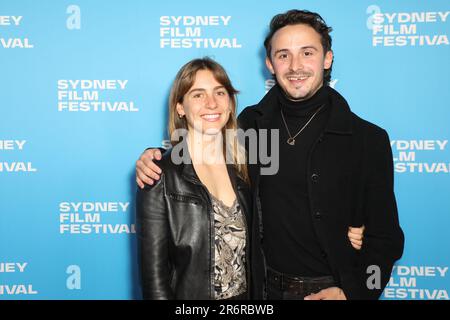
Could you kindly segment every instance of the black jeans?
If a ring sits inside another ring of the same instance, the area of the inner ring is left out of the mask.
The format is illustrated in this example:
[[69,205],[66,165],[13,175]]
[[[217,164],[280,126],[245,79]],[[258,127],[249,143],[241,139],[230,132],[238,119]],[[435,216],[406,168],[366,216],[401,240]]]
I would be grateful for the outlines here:
[[332,276],[316,277],[318,278],[308,277],[300,277],[281,273],[270,268],[267,269],[267,295],[268,300],[302,300],[307,296],[311,294],[317,293],[323,289],[335,286],[337,286]]

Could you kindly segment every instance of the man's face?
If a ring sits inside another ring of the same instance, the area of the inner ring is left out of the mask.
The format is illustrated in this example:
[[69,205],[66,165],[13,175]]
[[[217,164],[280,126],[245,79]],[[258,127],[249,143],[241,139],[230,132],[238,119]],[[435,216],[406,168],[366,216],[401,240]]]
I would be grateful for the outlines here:
[[275,75],[278,83],[287,95],[289,99],[299,101],[305,100],[313,96],[322,85],[324,69],[330,69],[333,57],[332,51],[329,51],[324,55],[320,34],[308,25],[302,24],[296,25],[288,25],[276,31],[271,40],[271,48],[270,59],[266,57],[266,64],[270,72]]

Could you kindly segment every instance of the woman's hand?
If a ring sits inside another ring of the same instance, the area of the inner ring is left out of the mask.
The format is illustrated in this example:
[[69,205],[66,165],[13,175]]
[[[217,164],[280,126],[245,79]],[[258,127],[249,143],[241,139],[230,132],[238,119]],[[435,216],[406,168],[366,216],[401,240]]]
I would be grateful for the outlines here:
[[362,248],[365,226],[360,227],[362,228],[350,227],[349,228],[348,235],[349,241],[350,239],[351,244],[356,250],[360,250]]

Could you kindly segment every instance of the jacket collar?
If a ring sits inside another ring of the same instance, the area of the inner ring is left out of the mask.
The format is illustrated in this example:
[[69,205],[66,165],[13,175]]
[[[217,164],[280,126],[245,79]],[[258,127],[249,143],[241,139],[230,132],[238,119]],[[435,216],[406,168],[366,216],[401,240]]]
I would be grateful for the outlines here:
[[[192,159],[190,155],[188,149],[187,144],[184,139],[181,143],[183,148],[188,154],[183,159],[187,160],[178,165],[182,176],[184,178],[192,183],[199,185],[203,185],[198,176],[192,163]],[[236,192],[239,189],[244,188],[247,186],[244,180],[237,175],[235,167],[231,164],[227,164],[226,167],[233,187]]]
[[[338,134],[352,134],[352,113],[346,100],[335,90],[327,85],[331,110],[329,118],[325,129],[325,133]],[[280,90],[277,83],[262,99],[256,106],[254,110],[261,116],[257,120],[260,128],[267,128],[267,124],[272,120],[274,114],[278,109],[277,107],[279,103],[276,90]]]

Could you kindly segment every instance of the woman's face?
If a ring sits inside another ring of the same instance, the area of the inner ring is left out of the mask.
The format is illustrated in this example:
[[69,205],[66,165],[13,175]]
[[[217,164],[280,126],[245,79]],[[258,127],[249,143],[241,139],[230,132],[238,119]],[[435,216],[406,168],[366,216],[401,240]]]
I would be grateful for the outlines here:
[[216,80],[210,70],[199,70],[196,74],[194,83],[187,93],[183,96],[183,102],[177,104],[177,111],[179,115],[185,115],[189,131],[194,130],[201,134],[214,135],[218,134],[226,124],[230,116],[231,106],[231,99],[225,87]]

